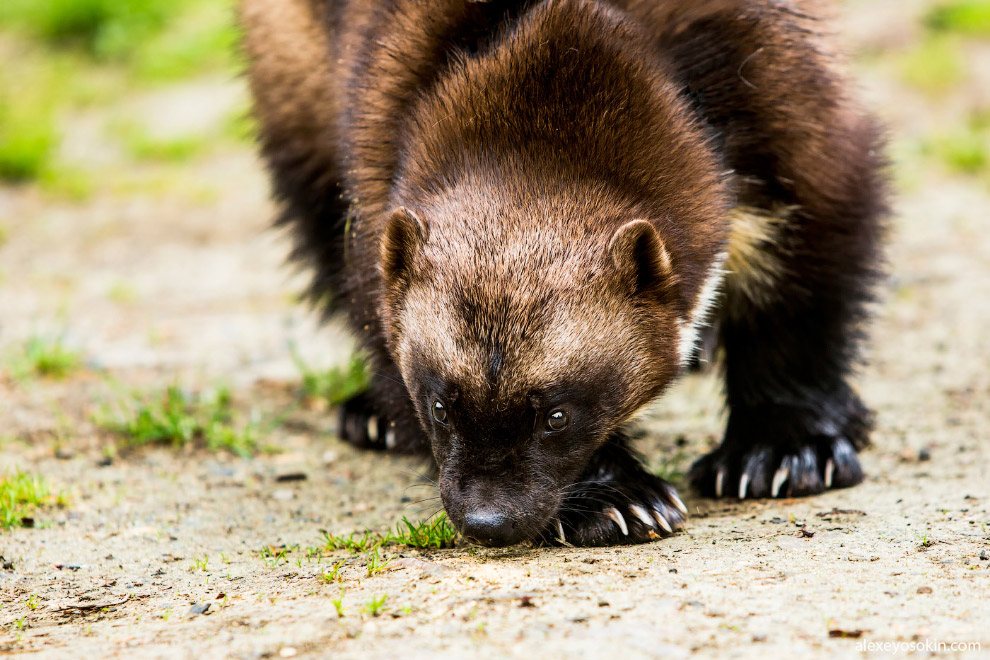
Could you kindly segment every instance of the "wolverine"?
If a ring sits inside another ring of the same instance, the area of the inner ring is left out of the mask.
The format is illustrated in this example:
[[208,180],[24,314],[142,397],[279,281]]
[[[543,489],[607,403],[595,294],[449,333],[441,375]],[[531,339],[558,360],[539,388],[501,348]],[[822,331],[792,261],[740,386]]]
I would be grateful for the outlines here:
[[319,308],[346,321],[370,359],[370,388],[341,406],[339,434],[356,445],[432,456],[444,509],[467,539],[495,547],[526,542],[601,545],[647,541],[682,529],[687,511],[672,486],[646,470],[627,439],[630,419],[659,396],[696,357],[700,336],[714,332],[723,376],[728,423],[720,446],[694,464],[688,480],[702,496],[744,498],[800,497],[856,484],[864,478],[856,454],[868,441],[872,415],[851,386],[881,269],[886,201],[881,130],[853,99],[815,5],[786,0],[241,0],[239,10],[261,150],[295,239],[294,257],[314,272],[310,296]]

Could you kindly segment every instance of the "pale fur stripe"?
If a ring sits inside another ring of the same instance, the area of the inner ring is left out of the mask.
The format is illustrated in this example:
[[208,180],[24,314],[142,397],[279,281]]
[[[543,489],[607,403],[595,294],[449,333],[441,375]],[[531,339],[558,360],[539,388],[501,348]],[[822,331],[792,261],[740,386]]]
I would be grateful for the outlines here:
[[680,334],[678,350],[679,359],[682,366],[686,366],[698,345],[701,330],[708,322],[712,308],[719,295],[721,285],[727,271],[723,269],[723,265],[726,261],[728,255],[724,252],[717,255],[687,319],[680,319]]
[[733,212],[729,240],[729,254],[726,266],[730,274],[726,281],[726,291],[730,294],[729,306],[726,311],[730,314],[744,314],[747,306],[752,305],[763,306],[775,299],[776,282],[783,274],[783,268],[777,253],[781,250],[780,239],[781,228],[789,221],[789,217],[793,212],[793,207],[782,206],[768,211],[747,207],[739,207]]

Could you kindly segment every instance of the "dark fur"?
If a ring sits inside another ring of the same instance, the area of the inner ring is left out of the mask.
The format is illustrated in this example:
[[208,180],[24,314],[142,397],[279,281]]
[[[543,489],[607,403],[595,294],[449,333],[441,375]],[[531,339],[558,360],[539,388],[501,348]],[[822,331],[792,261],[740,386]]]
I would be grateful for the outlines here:
[[[622,427],[636,411],[660,394],[678,373],[678,320],[690,317],[709,273],[734,230],[729,211],[739,205],[765,214],[787,210],[770,239],[749,244],[725,288],[718,318],[730,415],[723,446],[694,465],[691,480],[704,493],[768,497],[778,468],[787,468],[780,495],[821,492],[826,462],[835,488],[863,478],[853,451],[867,443],[870,415],[848,385],[878,269],[884,194],[877,127],[850,100],[813,20],[795,3],[774,0],[489,2],[439,1],[242,0],[242,20],[263,150],[297,239],[296,256],[315,270],[312,297],[346,318],[370,355],[376,376],[369,392],[343,406],[341,434],[356,443],[432,452],[439,466],[444,503],[454,523],[481,542],[498,544],[558,536],[558,519],[569,542],[585,544],[642,541],[667,532],[636,513],[653,509],[675,530],[685,519],[671,487],[645,472],[622,438]],[[572,424],[561,433],[547,431],[542,421],[555,406],[567,408]],[[444,425],[430,417],[438,399],[450,414]]]

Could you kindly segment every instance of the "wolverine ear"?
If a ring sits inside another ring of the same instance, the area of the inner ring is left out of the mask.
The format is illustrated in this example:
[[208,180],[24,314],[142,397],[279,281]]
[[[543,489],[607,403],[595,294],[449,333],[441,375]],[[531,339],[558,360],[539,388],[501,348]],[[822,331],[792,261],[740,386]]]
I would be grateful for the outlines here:
[[407,276],[413,258],[420,247],[427,240],[427,228],[414,212],[404,207],[400,207],[392,212],[386,223],[385,231],[380,246],[381,264],[384,281],[387,286]]
[[622,281],[627,283],[634,295],[653,294],[665,303],[673,294],[675,279],[671,257],[658,233],[652,224],[645,220],[634,220],[623,225],[616,230],[609,242],[608,251],[613,265]]

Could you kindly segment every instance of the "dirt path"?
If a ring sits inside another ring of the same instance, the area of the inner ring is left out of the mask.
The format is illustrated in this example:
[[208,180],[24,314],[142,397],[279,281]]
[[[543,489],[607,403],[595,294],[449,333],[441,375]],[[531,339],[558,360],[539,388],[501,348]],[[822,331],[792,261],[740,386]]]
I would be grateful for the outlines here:
[[[714,657],[831,657],[858,654],[868,644],[919,644],[918,652],[975,657],[990,656],[990,331],[990,185],[986,178],[925,174],[917,184],[902,183],[890,252],[892,276],[860,385],[865,398],[879,412],[875,444],[862,458],[869,479],[860,487],[809,499],[736,504],[685,498],[692,515],[686,533],[645,546],[598,549],[384,549],[394,557],[389,569],[368,577],[366,553],[307,554],[325,529],[339,535],[429,516],[439,507],[415,460],[352,451],[333,437],[330,413],[292,408],[299,377],[286,348],[291,341],[317,366],[343,362],[351,341],[333,327],[321,329],[291,295],[300,284],[282,264],[286,244],[265,228],[273,214],[264,177],[249,149],[229,147],[183,169],[183,191],[195,184],[196,194],[103,193],[80,205],[49,200],[31,189],[0,188],[0,220],[8,236],[0,248],[0,353],[7,357],[33,335],[60,333],[86,356],[87,368],[64,381],[0,379],[0,474],[15,467],[42,474],[70,494],[70,507],[39,514],[39,528],[0,531],[0,653],[34,652],[40,657],[405,657],[683,657],[695,652]],[[123,387],[209,386],[221,380],[232,384],[238,410],[294,411],[264,438],[283,452],[247,459],[204,451],[140,450],[106,460],[109,438],[91,423],[91,414]],[[717,440],[721,424],[717,383],[712,375],[691,376],[653,409],[640,447],[667,471],[682,469]],[[886,68],[866,66],[861,73],[872,103],[886,112],[895,134],[917,134],[946,119],[891,83]],[[873,6],[875,30],[853,29],[858,48],[883,47],[897,30],[896,2]],[[224,81],[202,81],[174,92],[234,104],[242,91]],[[965,108],[990,101],[989,86],[975,83],[962,95]],[[339,583],[320,577],[334,562],[345,559]],[[937,644],[979,643],[983,650],[955,651]],[[385,597],[377,617],[367,603]]]

